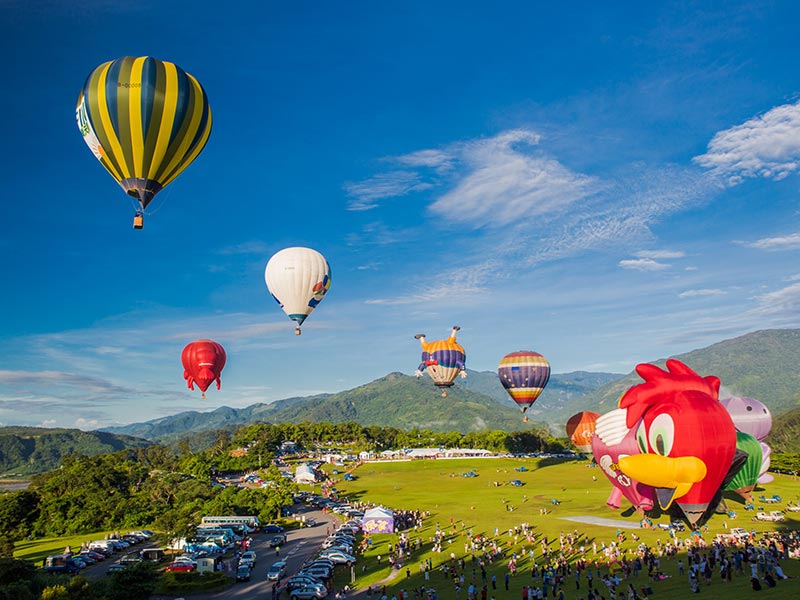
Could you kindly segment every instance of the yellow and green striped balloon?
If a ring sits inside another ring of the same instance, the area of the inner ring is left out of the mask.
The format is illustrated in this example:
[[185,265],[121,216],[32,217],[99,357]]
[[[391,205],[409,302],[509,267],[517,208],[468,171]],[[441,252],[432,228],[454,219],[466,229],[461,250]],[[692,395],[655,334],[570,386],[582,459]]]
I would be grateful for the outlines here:
[[138,200],[142,210],[153,200],[154,196],[178,176],[202,151],[210,135],[212,118],[207,95],[198,81],[175,64],[150,57],[125,57],[99,65],[89,76],[80,92],[76,111],[77,121],[85,142],[106,169],[128,194]]

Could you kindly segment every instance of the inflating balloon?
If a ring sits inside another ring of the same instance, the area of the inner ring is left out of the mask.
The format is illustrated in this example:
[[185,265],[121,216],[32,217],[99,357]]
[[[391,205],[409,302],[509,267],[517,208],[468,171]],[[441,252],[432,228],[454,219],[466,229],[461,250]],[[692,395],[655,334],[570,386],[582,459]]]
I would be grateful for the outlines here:
[[80,92],[76,109],[76,119],[86,144],[108,172],[138,204],[134,224],[137,229],[142,229],[144,211],[156,195],[179,175],[202,151],[210,136],[212,117],[206,93],[198,81],[175,64],[150,57],[128,57],[101,64],[91,72]]
[[270,258],[265,269],[265,282],[270,293],[289,318],[296,323],[295,333],[300,336],[302,324],[324,298],[331,285],[331,269],[325,257],[315,250],[303,247],[292,247],[281,250]]
[[460,327],[454,326],[448,339],[427,342],[424,334],[418,334],[414,337],[419,340],[422,348],[422,360],[415,374],[418,378],[426,370],[436,386],[442,390],[442,397],[447,397],[447,388],[451,387],[456,377],[460,374],[463,379],[467,376],[465,365],[466,358],[464,348],[456,340],[456,334]]
[[570,440],[581,453],[588,454],[592,452],[592,439],[594,435],[597,421],[599,414],[591,411],[583,411],[570,417],[567,422],[566,427],[566,433]]
[[626,424],[631,428],[640,420],[636,433],[637,441],[641,454],[619,458],[619,468],[623,473],[656,489],[656,496],[662,509],[666,509],[675,501],[693,526],[700,520],[717,493],[731,466],[736,452],[736,430],[729,414],[718,400],[720,381],[716,376],[701,377],[680,361],[671,359],[666,362],[667,371],[651,364],[639,364],[635,370],[646,382],[630,388],[620,399],[620,408],[627,409]]
[[624,496],[640,514],[653,508],[655,495],[654,489],[624,474],[619,468],[618,463],[622,457],[641,454],[636,439],[636,427],[629,428],[626,424],[626,411],[622,409],[615,409],[597,418],[595,425],[595,433],[592,439],[591,448],[595,460],[614,488],[607,502],[608,506],[615,509],[620,508],[619,497]]
[[184,369],[184,378],[187,382],[187,388],[194,390],[195,383],[202,392],[201,398],[205,398],[205,393],[210,385],[215,381],[218,391],[221,386],[220,376],[226,362],[226,354],[223,348],[219,343],[206,339],[190,342],[182,351],[182,362]]
[[500,362],[498,368],[498,376],[502,385],[511,398],[519,407],[523,414],[523,421],[527,422],[529,418],[525,414],[526,410],[532,406],[548,383],[550,375],[550,364],[544,356],[536,352],[528,351],[518,351],[506,355]]
[[730,397],[721,400],[720,403],[727,409],[732,419],[737,430],[748,434],[760,441],[764,440],[770,432],[772,425],[772,416],[768,407],[759,401],[751,398],[741,397]]
[[756,438],[751,435],[739,431],[737,434],[737,449],[744,453],[746,453],[747,457],[743,465],[724,488],[728,490],[738,493],[747,503],[752,503],[752,493],[760,475],[763,459],[761,444]]

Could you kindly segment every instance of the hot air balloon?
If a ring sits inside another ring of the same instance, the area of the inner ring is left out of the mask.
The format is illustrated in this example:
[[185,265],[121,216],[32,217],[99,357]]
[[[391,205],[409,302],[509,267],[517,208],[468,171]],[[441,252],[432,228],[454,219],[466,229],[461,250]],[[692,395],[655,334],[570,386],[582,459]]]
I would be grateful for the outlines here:
[[226,352],[218,342],[206,339],[202,339],[190,343],[182,350],[182,362],[184,369],[184,378],[187,382],[187,388],[194,390],[194,383],[203,391],[201,397],[205,400],[205,393],[212,382],[216,382],[217,390],[221,387],[220,375],[226,363]]
[[719,401],[727,410],[730,414],[736,428],[740,431],[751,435],[762,442],[770,432],[772,425],[772,416],[768,407],[761,402],[752,398],[740,397],[729,397]]
[[265,268],[265,280],[269,292],[290,319],[297,323],[295,333],[300,336],[302,325],[308,316],[324,298],[331,285],[331,269],[323,255],[313,249],[302,247],[292,247],[281,250],[271,257]]
[[442,398],[447,396],[447,388],[451,387],[456,377],[460,374],[462,378],[466,378],[465,362],[466,358],[464,348],[456,340],[456,334],[460,327],[454,326],[448,339],[427,342],[424,334],[419,334],[414,337],[420,340],[422,351],[422,360],[415,374],[418,378],[426,370],[436,386],[442,390]]
[[528,422],[528,417],[523,413],[532,406],[547,384],[550,376],[550,365],[546,358],[538,353],[530,351],[518,351],[506,355],[500,362],[498,368],[498,375],[503,386],[508,394],[520,408],[523,414],[523,421]]
[[761,444],[756,438],[749,434],[738,431],[737,434],[737,449],[747,454],[747,457],[743,465],[734,476],[724,489],[733,491],[740,495],[748,504],[752,502],[752,492],[759,478],[761,470],[763,458]]
[[571,441],[577,448],[579,452],[586,454],[591,454],[592,439],[594,435],[597,420],[600,416],[598,413],[590,411],[583,411],[570,417],[566,425],[566,432]]
[[615,409],[598,417],[595,424],[595,432],[592,438],[591,447],[595,460],[614,487],[607,501],[608,506],[615,509],[620,509],[619,497],[624,496],[640,514],[654,507],[655,492],[653,488],[629,477],[620,470],[618,464],[620,457],[640,454],[636,439],[636,425],[630,429],[626,423],[627,410]]
[[637,364],[636,371],[646,382],[632,387],[623,394],[619,406],[627,409],[626,424],[631,428],[638,422],[636,436],[641,454],[623,457],[619,461],[619,469],[628,476],[656,488],[656,496],[662,509],[668,509],[674,500],[681,509],[692,526],[699,522],[731,469],[736,451],[736,430],[728,413],[718,400],[720,380],[714,376],[701,377],[680,361],[668,359],[666,372],[655,365]]
[[210,135],[212,118],[206,93],[198,81],[175,64],[150,57],[132,57],[128,56],[102,64],[92,71],[80,92],[76,110],[76,119],[85,142],[107,171],[137,203],[134,228],[142,229],[144,211],[156,195],[179,175],[202,151]]

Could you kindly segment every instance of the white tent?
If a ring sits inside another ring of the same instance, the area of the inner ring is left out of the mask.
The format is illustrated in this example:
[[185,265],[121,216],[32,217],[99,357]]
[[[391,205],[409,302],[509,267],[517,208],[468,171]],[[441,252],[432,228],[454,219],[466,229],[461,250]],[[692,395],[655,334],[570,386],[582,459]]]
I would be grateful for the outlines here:
[[298,483],[312,483],[312,484],[316,482],[316,475],[313,469],[307,463],[302,463],[296,467],[295,476],[295,482]]
[[364,531],[370,534],[381,533],[392,533],[394,530],[394,520],[393,511],[384,507],[380,506],[366,511],[362,520],[362,527]]

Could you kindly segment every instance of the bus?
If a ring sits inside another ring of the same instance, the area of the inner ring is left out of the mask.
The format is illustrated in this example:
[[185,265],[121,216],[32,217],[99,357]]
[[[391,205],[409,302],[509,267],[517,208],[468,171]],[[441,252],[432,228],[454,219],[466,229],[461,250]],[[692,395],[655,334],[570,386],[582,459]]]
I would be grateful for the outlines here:
[[260,530],[260,522],[257,516],[205,516],[201,518],[201,526],[215,525],[220,526],[239,524],[245,524],[250,528],[250,532]]

